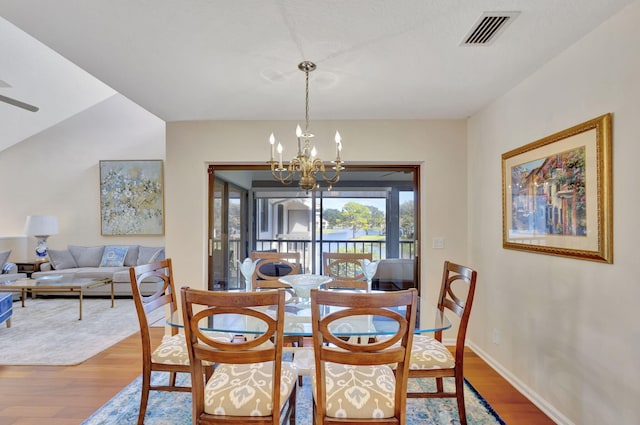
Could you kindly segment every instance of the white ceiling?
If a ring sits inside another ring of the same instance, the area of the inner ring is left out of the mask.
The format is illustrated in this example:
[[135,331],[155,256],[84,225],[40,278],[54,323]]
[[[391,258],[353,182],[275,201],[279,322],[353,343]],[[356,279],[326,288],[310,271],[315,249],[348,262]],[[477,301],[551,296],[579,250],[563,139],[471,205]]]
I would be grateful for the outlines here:
[[[176,0],[0,0],[0,79],[12,86],[8,88],[0,86],[0,93],[40,107],[35,113],[0,103],[0,151],[113,95],[114,89],[165,121],[191,120],[304,119],[304,74],[296,68],[303,59],[316,62],[319,68],[310,75],[310,119],[394,119],[465,118],[504,93],[633,0]],[[484,12],[515,11],[521,12],[489,46],[460,46],[461,41]]]

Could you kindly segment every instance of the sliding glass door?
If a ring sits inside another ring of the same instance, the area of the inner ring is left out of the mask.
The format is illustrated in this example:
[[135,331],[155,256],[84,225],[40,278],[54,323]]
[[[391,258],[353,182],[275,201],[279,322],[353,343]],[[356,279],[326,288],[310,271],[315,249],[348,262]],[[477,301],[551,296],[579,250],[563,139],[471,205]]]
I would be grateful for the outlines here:
[[237,260],[244,258],[242,252],[246,251],[247,225],[247,201],[248,191],[218,178],[212,178],[210,185],[210,207],[209,258],[209,289],[216,290],[241,289],[242,282],[238,280],[234,273],[237,268]]
[[[323,274],[321,258],[323,252],[342,252],[371,253],[374,260],[382,260],[374,286],[389,290],[418,287],[419,278],[416,264],[419,258],[417,239],[419,226],[418,197],[419,167],[411,165],[353,166],[343,174],[341,181],[330,190],[325,188],[307,192],[298,189],[296,185],[284,186],[270,179],[270,173],[260,166],[211,165],[211,199],[212,219],[210,237],[214,248],[210,254],[210,288],[230,290],[245,288],[235,260],[242,260],[252,251],[300,252],[303,273]],[[247,209],[243,205],[242,200],[246,196]]]

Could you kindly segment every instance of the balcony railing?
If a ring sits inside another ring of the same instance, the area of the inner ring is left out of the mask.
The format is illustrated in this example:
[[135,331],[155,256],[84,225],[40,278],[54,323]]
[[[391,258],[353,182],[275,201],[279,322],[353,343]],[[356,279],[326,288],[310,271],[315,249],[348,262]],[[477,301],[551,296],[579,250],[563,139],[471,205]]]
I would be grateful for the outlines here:
[[[317,242],[309,240],[266,239],[256,240],[256,251],[293,252],[300,252],[303,273],[321,273],[322,264],[321,259],[322,252],[347,252],[364,253],[371,252],[373,260],[386,259],[386,241],[368,240],[336,240]],[[243,260],[239,241],[229,241],[230,250],[229,275],[227,289],[244,289],[244,282],[239,270],[237,261]],[[399,241],[399,259],[413,259],[415,255],[413,241]],[[312,260],[312,243],[317,244],[315,262]]]

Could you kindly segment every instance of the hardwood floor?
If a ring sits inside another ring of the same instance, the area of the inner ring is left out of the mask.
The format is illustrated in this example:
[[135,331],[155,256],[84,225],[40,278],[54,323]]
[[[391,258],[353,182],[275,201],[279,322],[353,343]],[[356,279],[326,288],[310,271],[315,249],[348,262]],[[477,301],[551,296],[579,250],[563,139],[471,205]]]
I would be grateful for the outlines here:
[[471,349],[465,348],[464,374],[467,379],[494,409],[507,424],[522,425],[539,425],[556,424],[551,419],[525,397],[475,353]]
[[[140,374],[141,368],[139,335],[135,334],[85,362],[75,366],[8,366],[0,365],[0,425],[78,425]],[[494,408],[507,424],[528,425],[555,424],[550,419],[516,390],[471,350],[467,350],[465,361],[465,374],[467,378],[478,391]],[[153,337],[160,339],[164,329],[158,328]]]

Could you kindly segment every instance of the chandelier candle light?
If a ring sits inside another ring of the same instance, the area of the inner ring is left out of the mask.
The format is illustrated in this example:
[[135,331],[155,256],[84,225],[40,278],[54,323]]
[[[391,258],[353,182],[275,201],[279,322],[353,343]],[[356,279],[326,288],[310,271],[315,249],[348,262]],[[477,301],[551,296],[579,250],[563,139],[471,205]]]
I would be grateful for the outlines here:
[[316,66],[313,62],[303,61],[297,66],[301,71],[305,72],[306,78],[305,105],[305,128],[304,132],[297,126],[296,131],[298,151],[297,156],[290,160],[289,164],[285,167],[282,160],[283,147],[281,143],[277,143],[278,162],[274,157],[275,138],[273,132],[270,136],[269,140],[271,147],[271,158],[269,162],[273,177],[283,184],[290,184],[297,174],[300,188],[307,191],[320,187],[316,182],[316,173],[320,172],[324,181],[329,184],[329,189],[339,181],[340,173],[344,168],[340,155],[342,144],[340,134],[336,131],[335,139],[336,147],[336,159],[332,161],[334,173],[332,177],[326,176],[325,164],[320,158],[316,158],[317,153],[315,146],[311,146],[310,140],[315,136],[309,130],[309,72],[315,70]]

